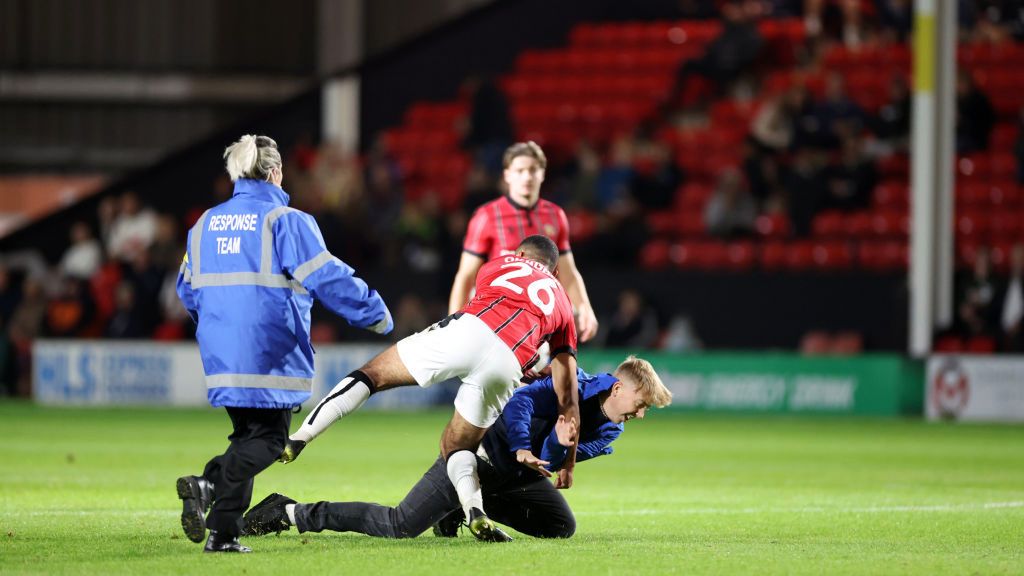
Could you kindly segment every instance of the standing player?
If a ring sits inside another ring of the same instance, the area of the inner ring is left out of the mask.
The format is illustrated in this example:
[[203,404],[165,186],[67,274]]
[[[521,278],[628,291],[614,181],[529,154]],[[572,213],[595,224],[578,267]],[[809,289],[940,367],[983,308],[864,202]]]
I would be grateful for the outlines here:
[[[576,521],[567,501],[546,477],[561,467],[574,434],[572,425],[557,413],[557,399],[550,376],[517,390],[496,422],[487,432],[477,453],[483,496],[490,517],[523,533],[540,538],[569,538],[575,533]],[[444,461],[440,456],[397,507],[360,502],[320,502],[301,505],[281,494],[271,494],[245,514],[246,534],[259,535],[287,530],[294,524],[300,532],[349,531],[387,538],[414,538],[435,523],[438,536],[454,536],[463,517],[457,495],[446,475]],[[610,374],[589,375],[578,369],[581,420],[578,462],[612,453],[611,443],[624,431],[624,423],[635,418],[643,419],[648,408],[669,405],[672,396],[648,361],[630,356]],[[536,454],[540,457],[531,467],[520,464]]]
[[[198,326],[196,334],[206,377],[210,405],[225,408],[233,426],[227,451],[209,461],[202,476],[185,476],[177,479],[177,493],[183,503],[182,526],[189,540],[200,542],[210,528],[204,552],[251,552],[237,541],[243,514],[250,504],[254,476],[274,462],[287,438],[292,409],[309,399],[315,360],[310,342],[310,313],[314,298],[350,323],[380,333],[389,333],[394,323],[382,298],[354,274],[354,270],[328,252],[316,222],[310,215],[288,207],[289,197],[282,188],[282,160],[275,141],[267,137],[246,135],[225,150],[226,168],[235,184],[232,198],[206,211],[189,232],[187,247],[177,281],[178,296]],[[212,500],[212,508],[204,522],[203,514]]]
[[559,278],[576,312],[580,340],[586,342],[596,334],[598,325],[584,282],[576,266],[569,242],[568,220],[563,210],[554,203],[540,198],[540,189],[544,180],[547,161],[545,154],[536,143],[529,141],[514,144],[505,151],[503,178],[508,190],[506,195],[483,205],[476,210],[468,225],[459,266],[452,287],[449,303],[449,313],[454,313],[462,308],[469,300],[477,273],[486,261],[513,253],[520,241],[528,235],[540,234],[549,237],[556,243],[559,253],[558,267],[561,272]]
[[[484,513],[475,452],[486,430],[494,423],[522,375],[538,361],[538,347],[545,342],[550,343],[553,386],[557,396],[559,414],[574,425],[579,422],[576,364],[576,334],[569,301],[553,273],[559,256],[555,244],[545,236],[536,235],[525,238],[518,246],[516,255],[493,259],[482,267],[477,277],[476,296],[466,307],[423,331],[403,339],[342,379],[314,410],[286,444],[281,460],[287,463],[295,459],[303,448],[336,420],[358,409],[373,392],[416,384],[425,387],[456,377],[462,381],[455,400],[455,413],[441,436],[441,456],[445,459],[448,476],[459,497],[473,535],[484,541],[503,541],[507,538]],[[576,447],[571,448],[558,478],[565,488],[571,487]]]

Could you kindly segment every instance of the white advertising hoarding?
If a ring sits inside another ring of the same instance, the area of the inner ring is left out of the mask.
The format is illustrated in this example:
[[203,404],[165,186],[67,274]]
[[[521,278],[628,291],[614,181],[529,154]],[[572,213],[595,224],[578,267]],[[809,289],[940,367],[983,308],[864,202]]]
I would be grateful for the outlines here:
[[[166,343],[99,340],[40,340],[35,343],[33,353],[33,398],[41,404],[54,405],[109,406],[128,405],[207,406],[206,387],[200,354],[195,343]],[[315,360],[316,368],[311,399],[306,406],[314,404],[348,373],[358,368],[384,348],[384,344],[318,345]],[[370,398],[364,409],[382,408],[397,409],[452,404],[457,384],[441,384],[424,390],[416,386],[394,389]]]
[[938,420],[1024,422],[1024,357],[1015,356],[947,355],[934,355],[928,359],[925,398],[927,419]]

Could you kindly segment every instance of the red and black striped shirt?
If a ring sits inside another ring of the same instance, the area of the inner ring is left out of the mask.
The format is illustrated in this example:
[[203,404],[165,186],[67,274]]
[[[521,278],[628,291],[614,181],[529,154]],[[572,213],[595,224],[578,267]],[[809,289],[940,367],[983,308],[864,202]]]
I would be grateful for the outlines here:
[[553,240],[562,254],[570,251],[568,220],[563,210],[552,202],[540,198],[533,208],[524,208],[513,203],[506,195],[481,206],[477,209],[469,222],[462,250],[489,260],[504,255],[515,255],[515,250],[523,239],[530,235],[541,234]]
[[538,360],[537,348],[545,341],[550,343],[552,357],[564,351],[576,355],[577,337],[571,305],[560,282],[541,263],[514,256],[505,256],[487,261],[479,271],[476,280],[476,295],[462,311],[477,316],[487,324],[515,354],[524,370],[533,366]]

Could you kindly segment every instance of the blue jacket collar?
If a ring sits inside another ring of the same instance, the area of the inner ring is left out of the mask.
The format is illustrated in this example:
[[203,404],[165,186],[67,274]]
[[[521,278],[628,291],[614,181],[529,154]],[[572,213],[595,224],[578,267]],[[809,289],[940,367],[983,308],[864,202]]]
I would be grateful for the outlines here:
[[233,197],[237,197],[241,196],[253,199],[271,202],[278,205],[287,206],[291,197],[281,188],[268,182],[259,180],[244,178],[239,178],[235,183]]
[[619,380],[610,373],[605,373],[591,376],[578,371],[578,379],[582,387],[582,393],[580,397],[581,400],[586,400],[602,392],[610,389]]

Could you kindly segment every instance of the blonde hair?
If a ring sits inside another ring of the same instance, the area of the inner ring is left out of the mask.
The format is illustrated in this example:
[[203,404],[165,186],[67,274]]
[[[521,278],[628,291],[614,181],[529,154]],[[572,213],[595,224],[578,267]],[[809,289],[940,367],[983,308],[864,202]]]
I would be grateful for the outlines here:
[[615,369],[613,375],[620,379],[629,380],[636,388],[638,393],[648,405],[661,408],[671,404],[672,394],[665,386],[649,361],[630,355]]
[[533,141],[518,142],[506,149],[503,158],[503,167],[507,169],[516,157],[525,156],[534,158],[540,166],[541,169],[546,169],[547,161],[546,157],[540,146]]
[[247,178],[261,180],[269,180],[271,172],[282,165],[281,155],[274,140],[266,136],[247,135],[242,136],[239,140],[226,148],[223,156],[226,161],[226,168],[232,181],[236,181],[239,178]]

